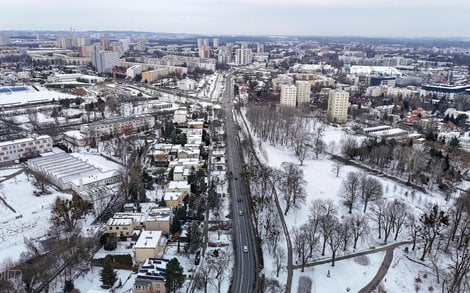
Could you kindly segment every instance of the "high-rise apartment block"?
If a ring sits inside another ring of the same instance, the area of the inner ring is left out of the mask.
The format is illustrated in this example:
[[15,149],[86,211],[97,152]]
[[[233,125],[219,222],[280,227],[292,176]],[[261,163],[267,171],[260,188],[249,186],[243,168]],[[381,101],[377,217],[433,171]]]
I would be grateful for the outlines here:
[[204,45],[199,48],[199,57],[203,59],[207,59],[210,58],[210,47],[205,45]]
[[239,48],[241,49],[237,49],[235,55],[235,63],[238,65],[247,65],[252,63],[252,53],[251,49],[247,48]]
[[297,87],[294,85],[283,85],[281,86],[280,97],[280,105],[284,107],[296,107],[297,93]]
[[331,122],[340,123],[345,123],[347,120],[347,116],[349,104],[349,93],[343,90],[330,90],[328,102],[328,107],[327,112],[328,118]]
[[295,83],[295,84],[297,88],[297,105],[304,104],[308,104],[310,101],[311,86],[309,81],[299,80],[298,79]]
[[98,52],[93,52],[90,54],[91,60],[93,65],[99,73],[111,72],[113,68],[114,67],[118,65],[119,52],[100,51]]
[[217,38],[213,38],[213,46],[214,48],[218,48],[219,46],[219,39]]

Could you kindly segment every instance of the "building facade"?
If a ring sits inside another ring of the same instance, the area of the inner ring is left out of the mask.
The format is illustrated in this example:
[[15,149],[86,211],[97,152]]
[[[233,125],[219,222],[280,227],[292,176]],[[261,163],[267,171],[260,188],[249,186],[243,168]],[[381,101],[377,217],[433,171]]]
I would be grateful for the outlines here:
[[281,86],[280,97],[280,105],[284,107],[296,107],[297,95],[297,87],[294,85],[283,85]]
[[295,83],[295,84],[297,88],[297,105],[306,104],[308,104],[310,102],[310,98],[311,88],[310,83],[307,81],[297,80]]
[[110,73],[115,66],[118,66],[119,53],[117,52],[100,51],[98,52],[91,52],[90,56],[92,64],[96,69],[99,73]]
[[52,150],[52,144],[53,142],[51,137],[47,135],[33,137],[3,142],[0,143],[0,163],[3,163],[36,156],[42,153],[49,152]]
[[327,113],[328,118],[331,122],[340,123],[345,123],[347,120],[347,116],[349,104],[349,93],[345,91],[341,90],[330,90],[328,102],[328,106]]

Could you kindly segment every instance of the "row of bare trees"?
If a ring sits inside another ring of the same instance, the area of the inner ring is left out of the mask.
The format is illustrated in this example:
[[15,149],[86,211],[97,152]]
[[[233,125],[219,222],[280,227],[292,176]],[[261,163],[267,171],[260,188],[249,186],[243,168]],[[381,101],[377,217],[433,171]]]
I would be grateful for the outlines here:
[[306,159],[313,158],[318,158],[320,154],[326,151],[326,145],[323,139],[324,135],[325,125],[319,121],[308,116],[302,115],[294,109],[285,108],[273,109],[268,106],[260,106],[252,104],[247,106],[246,115],[250,123],[253,133],[263,141],[267,141],[274,146],[278,145],[290,147],[302,165]]
[[[392,140],[386,141],[378,141],[374,139],[366,140],[360,143],[353,137],[349,136],[341,139],[341,150],[343,155],[350,159],[355,159],[367,164],[386,173],[403,178],[403,179],[416,184],[422,187],[426,187],[430,190],[434,189],[437,183],[442,183],[444,174],[446,176],[446,182],[458,179],[453,166],[451,166],[451,160],[449,154],[445,155],[442,152],[432,148],[418,147],[408,143],[398,143]],[[454,160],[452,165],[457,165],[458,160]]]

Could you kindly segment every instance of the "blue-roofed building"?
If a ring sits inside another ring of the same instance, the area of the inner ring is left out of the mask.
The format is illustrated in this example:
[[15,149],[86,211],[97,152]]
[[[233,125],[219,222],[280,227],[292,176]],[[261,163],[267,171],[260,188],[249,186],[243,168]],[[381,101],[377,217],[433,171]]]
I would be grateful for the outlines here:
[[148,258],[143,264],[139,270],[136,277],[134,284],[134,293],[148,293],[152,292],[161,293],[166,293],[167,291],[165,286],[166,274],[166,267],[169,261],[168,259],[152,258]]

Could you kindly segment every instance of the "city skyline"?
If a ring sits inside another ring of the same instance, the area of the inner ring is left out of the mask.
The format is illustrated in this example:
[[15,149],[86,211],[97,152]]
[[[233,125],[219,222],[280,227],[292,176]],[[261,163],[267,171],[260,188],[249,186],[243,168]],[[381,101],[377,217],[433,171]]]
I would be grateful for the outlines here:
[[266,0],[247,1],[181,0],[165,3],[146,0],[132,6],[123,1],[104,1],[94,2],[87,0],[76,3],[66,3],[55,0],[38,2],[30,0],[20,0],[13,3],[4,3],[0,16],[0,27],[4,30],[39,30],[68,31],[71,27],[79,31],[138,31],[218,35],[284,35],[329,36],[403,37],[470,37],[467,29],[470,25],[470,19],[465,15],[470,8],[470,3],[462,0],[454,0],[449,2],[416,0],[412,1],[399,0],[392,3],[382,3],[372,0],[355,0],[351,1],[339,0],[328,1],[324,0],[296,0],[292,1]]

